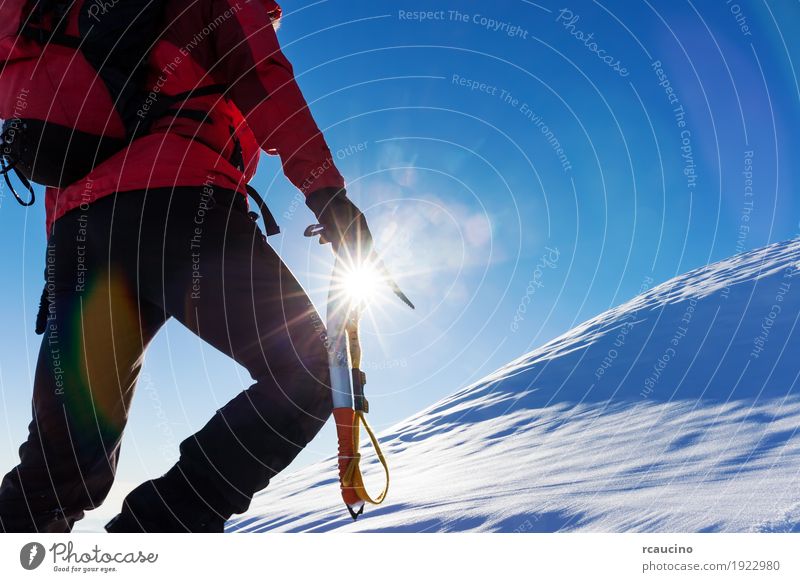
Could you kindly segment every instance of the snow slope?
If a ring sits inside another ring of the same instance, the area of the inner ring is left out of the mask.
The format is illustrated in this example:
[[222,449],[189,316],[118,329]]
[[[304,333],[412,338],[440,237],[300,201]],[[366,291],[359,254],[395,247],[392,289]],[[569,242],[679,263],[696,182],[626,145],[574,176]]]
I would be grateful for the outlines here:
[[[249,512],[228,523],[228,531],[590,531],[800,531],[800,328],[800,242],[800,238],[734,257],[675,278],[591,320],[384,432],[380,437],[393,470],[389,499],[380,507],[367,507],[365,515],[353,523],[340,503],[334,458],[278,478],[256,498]],[[364,469],[378,484],[381,473],[373,457]]]

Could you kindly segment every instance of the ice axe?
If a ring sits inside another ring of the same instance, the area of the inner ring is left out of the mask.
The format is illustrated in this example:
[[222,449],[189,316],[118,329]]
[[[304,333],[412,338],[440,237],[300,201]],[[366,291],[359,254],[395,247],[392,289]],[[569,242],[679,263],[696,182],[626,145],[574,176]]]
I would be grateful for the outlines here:
[[[361,304],[356,304],[339,289],[336,283],[346,276],[347,265],[337,252],[327,302],[327,319],[328,353],[333,404],[333,415],[336,423],[338,442],[338,465],[342,498],[352,518],[356,520],[363,511],[366,502],[377,505],[383,502],[388,491],[390,476],[388,465],[377,438],[366,420],[369,407],[364,391],[367,376],[361,369],[361,349],[358,326],[361,308]],[[359,451],[360,428],[363,424],[385,473],[385,484],[381,492],[373,497],[366,490],[360,468],[361,455]],[[414,306],[391,277],[385,266],[373,250],[367,260],[376,268],[382,279],[400,300],[414,310]],[[324,235],[324,228],[320,225],[312,225],[305,229],[304,236],[311,237]]]

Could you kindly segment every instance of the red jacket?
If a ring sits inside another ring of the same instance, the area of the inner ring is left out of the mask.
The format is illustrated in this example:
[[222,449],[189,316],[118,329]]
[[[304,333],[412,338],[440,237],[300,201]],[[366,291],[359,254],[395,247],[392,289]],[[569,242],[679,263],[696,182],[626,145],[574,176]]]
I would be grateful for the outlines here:
[[[255,174],[260,149],[280,155],[284,172],[288,179],[305,194],[324,187],[344,187],[344,181],[294,79],[292,67],[280,49],[270,17],[280,17],[280,7],[273,0],[169,0],[166,7],[167,30],[153,48],[148,89],[152,91],[146,105],[155,105],[160,95],[173,95],[215,84],[227,86],[226,95],[197,96],[183,103],[184,115],[159,119],[146,136],[137,139],[127,148],[98,165],[85,179],[61,189],[48,188],[46,195],[47,225],[49,234],[53,222],[68,211],[116,191],[140,190],[150,187],[199,186],[211,180],[217,186],[245,192],[245,185]],[[241,152],[241,167],[235,167],[237,142]],[[75,89],[81,85],[73,76]]]

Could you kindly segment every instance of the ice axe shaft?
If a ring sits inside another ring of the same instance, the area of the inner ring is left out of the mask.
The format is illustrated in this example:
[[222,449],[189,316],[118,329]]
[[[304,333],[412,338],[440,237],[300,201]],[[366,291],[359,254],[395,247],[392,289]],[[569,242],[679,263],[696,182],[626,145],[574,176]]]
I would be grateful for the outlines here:
[[[332,284],[328,296],[327,314],[328,348],[333,406],[333,415],[335,420],[338,440],[338,465],[342,498],[354,521],[363,511],[365,503],[380,504],[385,499],[389,485],[389,468],[376,437],[364,417],[369,407],[364,394],[366,376],[360,368],[361,360],[361,349],[358,331],[359,307],[353,304],[336,289],[337,272],[343,267],[338,256],[335,262]],[[384,469],[386,478],[383,489],[377,496],[372,496],[367,492],[360,469],[361,455],[359,451],[360,430],[362,426],[367,433],[380,462]]]
[[[338,465],[341,495],[351,517],[355,520],[362,514],[366,503],[378,505],[384,501],[388,492],[390,477],[388,465],[377,438],[364,417],[370,407],[364,393],[366,376],[361,369],[361,349],[358,330],[360,305],[355,305],[337,289],[336,281],[341,279],[344,264],[338,253],[335,260],[331,286],[328,294],[327,315],[328,353],[334,417],[338,441]],[[385,473],[385,485],[378,495],[372,496],[366,489],[360,467],[361,455],[359,451],[360,430],[362,426],[366,432]],[[389,274],[384,264],[378,259],[373,250],[370,256],[385,281],[401,301],[413,309],[413,305]],[[324,236],[324,228],[319,225],[310,225],[304,232],[307,237]]]

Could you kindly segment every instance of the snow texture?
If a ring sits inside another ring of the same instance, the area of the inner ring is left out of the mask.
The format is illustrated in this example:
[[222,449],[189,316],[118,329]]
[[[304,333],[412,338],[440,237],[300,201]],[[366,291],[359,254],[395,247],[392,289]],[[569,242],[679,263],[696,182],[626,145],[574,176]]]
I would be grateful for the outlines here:
[[[279,475],[254,501],[249,512],[227,523],[231,532],[292,531],[448,532],[453,531],[544,532],[566,531],[637,532],[800,532],[800,388],[797,383],[800,372],[800,238],[730,258],[670,280],[594,318],[380,434],[393,473],[389,499],[352,522],[340,500],[334,457],[287,475]],[[373,454],[362,463],[369,483],[379,484],[382,474]]]

